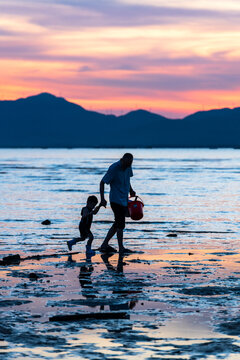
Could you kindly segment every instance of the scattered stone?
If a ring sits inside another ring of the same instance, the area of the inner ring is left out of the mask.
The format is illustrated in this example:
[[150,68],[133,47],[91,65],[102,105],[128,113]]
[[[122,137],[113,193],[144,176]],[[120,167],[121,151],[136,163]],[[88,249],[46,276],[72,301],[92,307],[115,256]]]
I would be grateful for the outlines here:
[[30,280],[36,280],[40,277],[35,273],[30,273],[28,277],[29,277]]
[[40,224],[45,225],[50,225],[51,223],[51,221],[47,219],[47,220],[42,221],[42,223]]
[[131,317],[125,312],[108,312],[102,313],[104,312],[101,312],[97,313],[84,313],[68,315],[60,315],[54,316],[49,318],[49,321],[58,321],[62,322],[67,321],[74,321],[90,319],[100,320],[113,319],[128,319]]
[[16,254],[18,255],[10,255],[6,257],[5,257],[0,261],[0,265],[13,265],[11,264],[17,265],[21,262],[21,258],[20,255]]
[[167,237],[177,237],[177,234],[173,233],[169,234],[168,233]]
[[188,254],[189,256],[194,255],[193,253],[189,252]]

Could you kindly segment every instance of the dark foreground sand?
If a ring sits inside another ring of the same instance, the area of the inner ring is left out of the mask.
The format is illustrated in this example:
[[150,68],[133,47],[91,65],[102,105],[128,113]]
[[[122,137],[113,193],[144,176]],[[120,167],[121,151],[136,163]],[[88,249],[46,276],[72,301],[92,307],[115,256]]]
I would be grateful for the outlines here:
[[[173,250],[149,250],[122,257],[117,254],[110,256],[98,254],[88,261],[82,253],[26,260],[16,264],[1,266],[1,292],[0,309],[1,313],[0,336],[0,359],[159,359],[240,359],[240,324],[239,303],[240,293],[239,274],[240,256],[238,251],[224,250],[212,248],[202,250],[192,247],[191,249]],[[60,321],[50,321],[53,316],[80,314],[76,320],[66,317]],[[45,255],[54,254],[54,250],[45,253]],[[27,255],[19,253],[22,258]]]

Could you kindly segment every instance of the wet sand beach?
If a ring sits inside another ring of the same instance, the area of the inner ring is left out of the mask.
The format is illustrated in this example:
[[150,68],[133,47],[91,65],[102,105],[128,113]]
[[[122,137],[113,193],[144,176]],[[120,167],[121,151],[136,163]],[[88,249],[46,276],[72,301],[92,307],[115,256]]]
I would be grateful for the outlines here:
[[[37,261],[23,261],[18,265],[6,266],[2,271],[1,283],[2,295],[0,306],[3,321],[1,325],[1,357],[24,358],[27,354],[28,358],[85,358],[89,359],[112,358],[116,359],[142,358],[176,358],[189,359],[208,358],[227,355],[232,359],[238,359],[240,349],[239,334],[239,298],[240,294],[239,277],[239,267],[240,257],[238,251],[220,251],[216,248],[200,250],[191,248],[183,250],[151,250],[122,257],[118,254],[110,255],[96,255],[88,262],[83,254],[47,258]],[[76,320],[68,319],[56,321],[49,321],[54,315],[66,315],[85,314],[86,318]],[[104,317],[88,318],[87,314],[100,314]],[[111,314],[124,314],[123,318],[111,318]],[[104,319],[106,312],[110,318]]]
[[[84,150],[60,151],[34,150],[34,154],[24,151],[1,151],[1,169],[4,194],[0,202],[1,225],[1,259],[11,254],[21,256],[17,263],[0,265],[1,276],[0,325],[0,358],[7,359],[207,359],[239,359],[240,341],[239,298],[240,294],[239,271],[240,257],[239,253],[238,206],[239,202],[238,185],[240,153],[233,150],[178,150],[136,150],[134,187],[139,190],[146,204],[144,220],[137,222],[128,220],[125,235],[125,245],[136,252],[125,256],[97,254],[90,259],[86,259],[83,242],[74,247],[71,255],[67,250],[66,240],[76,235],[80,208],[89,192],[97,194],[96,184],[107,164],[122,151],[116,150]],[[96,216],[93,226],[95,237],[94,248],[99,247],[111,221],[111,211],[107,209]],[[41,221],[48,218],[52,221],[50,226],[41,225]],[[116,246],[116,239],[110,243]]]

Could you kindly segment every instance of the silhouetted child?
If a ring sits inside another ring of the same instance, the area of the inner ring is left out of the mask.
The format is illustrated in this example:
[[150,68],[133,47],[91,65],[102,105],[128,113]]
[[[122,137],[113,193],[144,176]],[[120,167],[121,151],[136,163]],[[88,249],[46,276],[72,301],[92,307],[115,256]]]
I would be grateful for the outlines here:
[[88,238],[87,244],[86,247],[86,252],[88,256],[91,255],[89,256],[95,255],[95,251],[91,249],[92,244],[94,237],[90,229],[91,229],[92,219],[93,221],[93,215],[97,214],[101,206],[101,204],[97,205],[98,201],[97,197],[93,195],[88,197],[86,206],[82,208],[81,213],[81,219],[79,224],[80,238],[75,238],[72,240],[67,241],[68,248],[70,252],[72,250],[72,246],[76,244],[77,242],[82,241]]

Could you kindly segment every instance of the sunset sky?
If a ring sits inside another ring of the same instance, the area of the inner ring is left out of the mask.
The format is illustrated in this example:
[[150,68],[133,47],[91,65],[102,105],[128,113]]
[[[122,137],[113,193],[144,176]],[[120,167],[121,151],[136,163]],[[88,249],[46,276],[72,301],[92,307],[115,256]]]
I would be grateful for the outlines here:
[[45,92],[64,97],[88,109],[109,113],[122,114],[138,108],[143,108],[170,117],[180,117],[196,111],[216,108],[240,106],[240,0],[234,0],[103,0],[0,0],[0,100],[15,99]]

